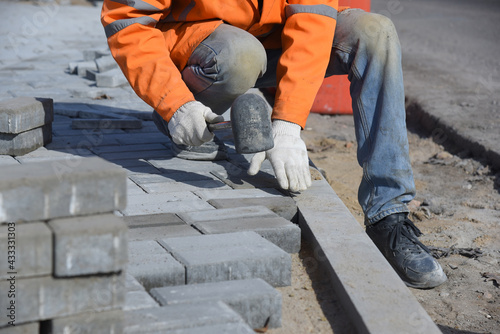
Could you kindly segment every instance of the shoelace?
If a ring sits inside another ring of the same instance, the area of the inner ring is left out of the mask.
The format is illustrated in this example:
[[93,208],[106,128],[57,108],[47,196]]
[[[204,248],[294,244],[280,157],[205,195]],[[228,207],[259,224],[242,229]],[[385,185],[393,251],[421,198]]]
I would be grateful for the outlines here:
[[[406,218],[403,222],[398,223],[391,232],[390,237],[390,249],[395,250],[397,245],[397,241],[405,237],[414,244],[420,246],[424,250],[429,253],[430,253],[429,249],[419,241],[417,237],[421,236],[422,232],[414,225],[412,221]],[[420,250],[417,251],[420,253]]]

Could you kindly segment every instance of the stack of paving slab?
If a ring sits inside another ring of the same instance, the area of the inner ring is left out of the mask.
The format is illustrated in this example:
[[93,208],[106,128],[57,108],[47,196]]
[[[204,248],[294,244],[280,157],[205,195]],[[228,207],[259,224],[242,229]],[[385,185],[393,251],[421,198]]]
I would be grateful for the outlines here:
[[[125,301],[125,271],[127,262],[127,226],[120,217],[114,216],[113,211],[126,208],[126,171],[115,165],[96,157],[70,160],[39,161],[21,164],[12,164],[1,167],[0,180],[0,306],[2,310],[0,318],[0,333],[120,333],[123,329],[123,308]],[[61,169],[62,164],[68,168]]]
[[9,100],[0,102],[0,154],[15,156],[26,154],[46,144],[50,143],[52,139],[53,103],[52,99],[43,98],[19,97]]

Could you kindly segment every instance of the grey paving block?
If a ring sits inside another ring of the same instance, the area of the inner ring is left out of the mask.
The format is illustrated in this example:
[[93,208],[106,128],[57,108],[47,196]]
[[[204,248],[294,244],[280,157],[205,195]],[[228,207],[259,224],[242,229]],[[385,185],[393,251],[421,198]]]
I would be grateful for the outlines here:
[[20,97],[4,101],[0,101],[0,133],[17,134],[39,127],[52,122],[54,118],[53,103],[53,99],[26,97]]
[[96,86],[99,87],[117,87],[125,85],[129,84],[128,83],[127,79],[119,68],[115,68],[115,69],[108,70],[108,71],[96,74]]
[[[122,275],[91,276],[66,279],[55,279],[49,276],[15,279],[16,300],[16,322],[20,324],[30,322],[68,316],[84,312],[97,312],[120,308],[124,305],[125,289]],[[0,280],[0,292],[9,291],[10,285],[9,280]],[[0,300],[0,308],[6,311],[11,299],[3,297]],[[0,317],[0,327],[6,325],[8,321],[8,317]]]
[[[129,177],[133,175],[140,174],[158,174],[161,172],[153,166],[146,164],[145,165],[137,166],[123,167],[127,169],[127,174]],[[120,160],[114,160],[112,161],[116,161],[120,162]]]
[[68,277],[95,274],[116,273],[126,268],[127,260],[127,226],[121,219],[111,214],[95,215],[58,219],[55,219],[48,222],[54,234],[54,276],[59,277]]
[[264,281],[260,279],[248,279],[246,280],[227,281],[221,282],[157,288],[151,290],[151,295],[163,306],[182,304],[195,304],[208,301],[221,301],[225,303],[242,316],[246,323],[253,328],[263,328],[269,318],[269,328],[276,328],[281,326],[281,315],[282,299],[280,293]]
[[40,332],[40,326],[39,322],[34,322],[32,323],[23,324],[21,325],[17,324],[14,326],[9,326],[2,328],[0,328],[0,334],[39,334]]
[[87,73],[88,70],[97,71],[97,66],[94,60],[91,60],[89,61],[78,62],[76,66],[76,71],[79,77],[85,77]]
[[80,103],[71,103],[57,102],[55,103],[54,104],[54,113],[58,115],[62,115],[72,117],[79,117],[79,113],[83,111],[87,111],[91,112],[93,109],[88,104]]
[[50,144],[45,145],[46,148],[53,150],[64,149],[77,148],[81,148],[90,149],[94,147],[106,146],[111,145],[118,145],[120,144],[114,135],[107,135],[101,132],[95,133],[88,132],[83,136],[55,136]]
[[126,216],[145,215],[163,213],[176,213],[197,210],[209,210],[214,208],[209,204],[195,196],[193,193],[187,191],[185,192],[139,195],[129,196],[128,199],[129,203],[125,209],[120,211]]
[[169,173],[182,171],[187,172],[204,172],[223,171],[229,168],[233,168],[234,165],[226,161],[218,161],[214,162],[208,161],[202,161],[186,160],[178,158],[172,158],[170,159],[154,159],[148,160],[151,164],[159,169],[164,173]]
[[162,247],[155,241],[147,240],[149,241],[133,241],[129,242],[129,247],[128,252],[129,262],[127,272],[137,279],[138,282],[147,290],[156,287],[185,284],[185,267],[175,259]]
[[186,267],[186,284],[190,284],[252,278],[261,278],[273,286],[286,286],[291,284],[291,256],[281,249],[254,232],[237,232],[224,234],[166,238],[159,242],[179,261]]
[[99,158],[86,158],[73,161],[51,161],[3,167],[0,176],[0,193],[3,200],[0,204],[0,222],[21,220],[28,221],[108,212],[123,209],[126,203],[126,174],[124,170]]
[[129,228],[153,227],[157,226],[168,225],[181,225],[186,223],[176,215],[172,213],[164,213],[162,214],[145,215],[135,216],[127,216],[123,217],[123,219]]
[[49,161],[62,160],[71,163],[76,163],[74,159],[79,159],[85,157],[96,156],[87,149],[82,148],[66,150],[48,150],[44,147],[41,147],[33,151],[24,155],[16,157],[16,160],[23,164],[30,163],[45,161]]
[[[440,333],[439,329],[375,246],[363,229],[325,180],[315,181],[309,189],[295,196],[299,212],[299,223],[306,238],[310,240],[318,257],[318,265],[324,266],[331,275],[331,281],[338,297],[359,332],[368,333]],[[415,326],[409,326],[409,318]],[[367,277],[371,284],[366,284]]]
[[95,60],[101,57],[110,55],[110,51],[106,49],[92,48],[93,49],[88,49],[83,51],[83,57],[84,61],[90,61]]
[[297,207],[295,201],[291,197],[285,196],[280,197],[276,197],[242,198],[237,198],[233,199],[229,198],[221,199],[212,199],[208,201],[208,203],[218,209],[229,208],[236,208],[248,206],[262,205],[265,206],[278,215],[290,221],[295,220],[297,215]]
[[197,191],[196,194],[201,198],[206,200],[219,199],[227,199],[250,198],[266,198],[281,197],[286,196],[276,189],[272,188],[256,188],[254,189],[242,189],[228,190],[212,191],[208,190],[204,191]]
[[92,151],[96,154],[101,155],[105,153],[111,153],[132,152],[139,152],[147,150],[155,151],[160,150],[165,150],[167,146],[160,144],[142,144],[134,145],[130,145],[112,146],[108,146],[92,148]]
[[122,145],[137,144],[153,144],[157,143],[161,144],[165,143],[169,143],[170,141],[168,137],[158,132],[159,133],[148,133],[137,135],[126,134],[116,137],[117,141]]
[[145,291],[144,287],[137,281],[137,279],[130,274],[126,272],[125,277],[125,289],[127,292],[132,291]]
[[[5,255],[0,258],[0,268],[5,268],[0,274],[0,280],[9,276],[8,272],[16,272],[16,277],[20,278],[32,276],[37,276],[50,275],[52,272],[53,251],[52,253],[52,233],[45,223],[39,222],[25,224],[18,224],[10,223],[6,225],[0,225],[0,253]],[[15,263],[11,268],[8,261],[8,250],[13,250],[8,246],[13,246],[15,250]]]
[[172,156],[172,153],[167,148],[163,147],[157,150],[145,149],[141,151],[137,151],[133,152],[133,151],[116,152],[104,153],[100,154],[101,157],[108,160],[135,159],[139,159],[162,158],[167,158]]
[[135,119],[132,117],[128,117],[121,114],[115,113],[109,111],[103,110],[101,110],[97,107],[92,105],[88,105],[89,108],[82,108],[78,113],[77,117],[83,119],[118,119],[116,120],[123,119]]
[[19,165],[19,161],[18,161],[14,158],[10,156],[6,155],[0,155],[0,166],[4,166],[15,165]]
[[40,127],[16,134],[12,134],[0,133],[0,154],[3,154],[15,156],[26,154],[42,146],[49,144],[52,140],[52,130],[51,123],[49,123]]
[[220,181],[214,180],[199,180],[197,181],[168,182],[146,183],[141,184],[141,188],[145,190],[146,192],[151,194],[164,193],[169,193],[183,191],[189,191],[193,192],[200,191],[204,191],[208,189],[213,191],[224,190],[230,190],[231,188],[225,184]]
[[95,59],[95,62],[97,66],[98,72],[102,73],[108,71],[112,69],[118,68],[118,65],[114,59],[111,55],[107,55],[105,56],[99,57]]
[[51,334],[99,334],[122,333],[123,329],[123,310],[110,310],[112,311],[98,312],[89,312],[67,317],[61,317],[49,320],[48,325],[51,329]]
[[129,179],[127,179],[127,195],[141,195],[145,194],[145,192],[142,188],[138,186],[133,182]]
[[[241,328],[244,328],[244,323],[242,318],[237,313],[224,303],[220,302],[206,302],[192,305],[184,304],[129,311],[124,312],[125,322],[124,333],[175,333],[185,331],[192,334],[192,330],[200,327],[233,324],[243,324]],[[205,334],[222,333],[206,331]],[[239,331],[234,331],[230,333],[239,333]],[[247,333],[245,330],[240,333]]]
[[[200,235],[201,233],[197,230],[191,226],[181,221],[182,222],[169,222],[161,223],[153,224],[155,223],[144,224],[141,226],[135,226],[130,228],[128,235],[130,241],[154,240],[158,240],[164,238],[185,236]],[[159,214],[155,215],[148,215],[145,217],[158,216],[165,215],[163,214]],[[126,218],[142,217],[146,216],[130,216]]]
[[175,330],[162,332],[162,334],[235,334],[233,333],[242,334],[253,334],[255,333],[245,322],[241,321],[239,322],[210,325],[202,326],[191,328],[177,329]]
[[210,181],[215,180],[213,176],[209,173],[201,172],[202,171],[193,172],[177,171],[172,172],[164,173],[157,175],[146,174],[134,175],[130,177],[136,184],[146,184],[157,183],[174,182],[197,181]]
[[214,171],[213,174],[222,181],[230,186],[235,189],[267,188],[279,188],[279,185],[275,176],[267,173],[260,172],[256,175],[252,176],[248,175],[247,171],[240,169],[237,166],[238,170],[220,171]]
[[264,217],[248,217],[244,218],[239,218],[222,220],[204,221],[192,224],[204,234],[217,234],[242,231],[253,231],[257,233],[267,240],[289,253],[296,253],[300,251],[301,243],[301,231],[298,226],[281,217],[274,217],[270,218]]
[[145,309],[159,306],[157,302],[150,296],[150,294],[145,291],[127,291],[125,297],[125,304],[123,308],[124,311],[136,310],[141,309]]
[[73,119],[71,126],[74,129],[138,129],[142,128],[142,121],[138,119],[110,119],[103,118],[99,119]]
[[179,213],[178,216],[184,221],[190,224],[198,222],[229,220],[229,219],[236,220],[243,218],[247,218],[252,217],[257,218],[270,217],[272,218],[277,217],[275,213],[270,210],[266,207],[262,206],[252,206],[250,207],[233,208],[212,210],[194,211]]

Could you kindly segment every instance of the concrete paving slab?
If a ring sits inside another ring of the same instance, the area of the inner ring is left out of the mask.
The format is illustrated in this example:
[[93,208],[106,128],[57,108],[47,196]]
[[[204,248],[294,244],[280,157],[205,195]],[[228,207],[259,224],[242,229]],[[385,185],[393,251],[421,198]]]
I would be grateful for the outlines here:
[[[15,279],[16,291],[16,304],[24,306],[16,308],[16,324],[20,324],[63,317],[85,312],[98,312],[121,308],[124,303],[125,291],[123,287],[123,275],[110,275],[106,276],[92,276],[67,279],[55,279],[49,276]],[[6,280],[0,280],[0,291],[8,291],[10,282]],[[0,305],[1,309],[7,309],[10,298],[0,298]],[[6,326],[9,319],[3,316],[0,320],[0,326]]]
[[0,166],[4,166],[19,165],[19,161],[18,161],[14,158],[10,156],[6,155],[0,155]]
[[180,224],[166,224],[154,226],[142,227],[130,228],[128,235],[130,241],[157,240],[159,240],[163,238],[189,236],[198,235],[202,234],[199,231],[187,224],[184,223]]
[[47,325],[51,328],[51,334],[75,334],[79,333],[84,334],[100,334],[121,333],[123,330],[124,315],[122,310],[110,310],[112,311],[98,312],[89,312],[67,317],[60,317],[50,320]]
[[137,280],[148,292],[151,288],[175,285],[181,285],[185,284],[185,267],[175,259],[162,247],[156,241],[148,240],[146,241],[133,241],[129,242],[128,255],[129,260],[127,272],[137,279]]
[[301,245],[301,231],[298,226],[281,217],[244,217],[231,219],[195,222],[193,226],[204,234],[217,234],[244,231],[254,231],[267,240],[289,253],[299,253]]
[[158,242],[186,267],[186,284],[190,284],[252,278],[261,278],[273,286],[286,286],[291,284],[291,256],[254,232],[237,232],[224,234],[195,236],[164,239]]
[[226,161],[219,161],[215,162],[205,161],[200,161],[186,160],[178,158],[172,158],[170,159],[154,159],[148,160],[151,164],[159,169],[164,173],[183,171],[186,172],[198,172],[202,171],[204,172],[223,171],[234,168],[234,165]]
[[[50,275],[52,272],[53,264],[52,233],[45,223],[41,222],[34,222],[27,224],[16,224],[0,225],[0,253],[5,255],[0,258],[0,268],[5,268],[0,274],[0,279],[9,278],[8,272],[16,272],[16,277],[21,278],[25,277]],[[15,264],[11,267],[9,264],[7,255],[9,254],[8,249],[13,250],[8,246],[14,246],[15,252]]]
[[[132,206],[127,206],[126,210],[121,210],[124,216],[129,216],[144,215],[166,213],[177,213],[195,210],[204,210],[215,209],[204,201],[200,199],[192,199],[190,200],[183,200],[167,202],[151,203],[146,202]],[[151,194],[147,196],[158,196]],[[166,195],[164,194],[158,194],[161,195]]]
[[125,273],[125,280],[124,284],[125,288],[125,291],[129,292],[130,291],[145,291],[144,287],[130,274],[129,273]]
[[71,127],[74,129],[91,129],[95,130],[102,129],[138,129],[142,128],[142,121],[138,119],[115,119],[101,118],[99,119],[76,119],[72,121]]
[[96,147],[91,149],[95,154],[100,155],[105,153],[109,153],[132,152],[140,152],[148,150],[154,151],[161,150],[165,150],[167,146],[160,144],[139,144],[135,145],[130,145],[114,146],[110,146]]
[[208,201],[215,199],[231,199],[254,198],[273,198],[277,197],[281,198],[284,194],[276,189],[272,188],[257,188],[253,189],[247,189],[227,190],[223,190],[213,191],[209,190],[203,191],[195,191],[196,195],[203,199]]
[[2,328],[0,328],[0,334],[39,334],[40,332],[40,323],[38,322],[32,322],[34,323],[30,323],[21,325],[16,324],[15,326],[9,326]]
[[54,277],[70,277],[97,274],[102,274],[117,273],[126,268],[127,260],[127,226],[121,219],[111,214],[103,214],[50,220],[48,223],[54,234]]
[[221,282],[157,288],[151,290],[151,295],[163,306],[182,304],[194,304],[213,301],[221,301],[228,305],[240,315],[251,328],[263,328],[268,323],[269,328],[276,328],[281,326],[281,316],[282,298],[279,292],[264,281],[260,279],[247,279],[245,280],[227,281]]
[[299,223],[306,238],[312,243],[318,258],[318,264],[328,269],[335,291],[359,333],[440,333],[438,328],[366,234],[359,224],[325,180],[314,181],[309,189],[295,196],[299,212]]
[[133,152],[131,151],[121,152],[117,152],[101,153],[100,155],[103,159],[110,160],[134,159],[146,159],[144,160],[155,158],[168,158],[173,156],[170,150],[163,146],[163,147],[157,150],[145,149],[141,151],[137,151]]
[[183,191],[192,191],[190,192],[203,191],[208,189],[215,190],[230,190],[231,188],[223,182],[215,180],[202,180],[198,181],[169,182],[145,183],[141,184],[142,189],[151,194],[164,193],[169,193]]
[[89,133],[84,136],[57,136],[53,137],[52,142],[48,144],[44,145],[47,149],[55,150],[60,149],[81,148],[90,149],[94,147],[107,146],[112,145],[116,146],[120,144],[116,138],[112,136],[99,133]]
[[16,159],[18,161],[22,164],[38,162],[45,161],[49,161],[62,160],[71,163],[77,163],[74,159],[79,159],[85,157],[91,157],[95,155],[87,149],[83,148],[66,150],[48,150],[44,147],[41,147],[31,152],[21,156],[17,156]]
[[147,193],[142,189],[142,188],[138,186],[133,182],[129,179],[127,179],[127,195],[143,195]]
[[40,127],[16,134],[0,133],[0,154],[16,156],[22,155],[30,152],[38,148],[51,143],[52,139],[52,132],[51,123],[49,123]]
[[201,210],[179,213],[178,215],[181,219],[187,223],[192,224],[199,222],[215,221],[228,220],[236,220],[244,218],[261,218],[268,217],[273,218],[277,215],[266,207],[262,206],[253,206],[251,207],[233,208],[212,210],[208,210],[200,211]]
[[122,311],[127,311],[157,307],[159,306],[157,302],[145,291],[128,291],[125,296],[125,304]]
[[172,213],[165,213],[163,214],[144,215],[134,216],[127,216],[123,217],[123,219],[129,228],[133,228],[150,227],[166,225],[185,225],[187,224],[176,215]]
[[211,181],[215,179],[210,173],[198,171],[192,172],[188,172],[180,170],[167,173],[162,173],[158,175],[144,174],[134,175],[130,177],[134,182],[140,185],[145,184],[157,183],[174,182],[197,181]]
[[21,97],[16,98],[4,101],[0,101],[0,133],[17,134],[36,128],[41,127],[53,121],[53,100],[45,98]]
[[274,175],[269,174],[261,172],[254,176],[248,175],[247,171],[238,168],[238,170],[224,171],[216,171],[212,172],[212,174],[230,186],[235,189],[267,188],[279,188],[279,185]]
[[[207,302],[193,305],[176,305],[137,310],[124,312],[125,320],[125,324],[124,333],[137,333],[141,332],[154,333],[175,333],[182,330],[186,330],[186,333],[191,333],[191,329],[208,326],[233,324],[242,324],[241,329],[245,326],[242,318],[228,306],[221,302],[211,303]],[[202,332],[208,334],[222,333],[221,332]],[[230,332],[234,334],[239,332]]]
[[268,198],[270,197],[250,198],[239,198],[233,199],[229,198],[219,199],[212,199],[208,201],[208,203],[218,209],[229,208],[237,208],[249,206],[265,206],[278,215],[290,221],[295,221],[297,214],[297,207],[295,202],[292,198],[285,196],[280,197],[276,197]]
[[126,178],[124,170],[99,158],[76,159],[72,162],[64,161],[50,161],[3,167],[0,176],[0,193],[2,200],[0,204],[0,221],[30,221],[63,217],[110,212],[124,208],[126,204]]

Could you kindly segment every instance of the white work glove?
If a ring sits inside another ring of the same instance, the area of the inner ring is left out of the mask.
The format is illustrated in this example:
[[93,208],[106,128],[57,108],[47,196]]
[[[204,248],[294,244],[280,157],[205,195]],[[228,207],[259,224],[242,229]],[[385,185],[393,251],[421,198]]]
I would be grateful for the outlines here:
[[272,128],[274,140],[274,147],[264,152],[256,153],[252,158],[250,166],[248,170],[248,174],[253,175],[257,174],[264,160],[268,159],[271,163],[280,187],[295,192],[304,190],[311,185],[311,176],[309,168],[309,163],[306,146],[300,136],[301,127],[295,123],[279,120],[274,120],[272,124]]
[[173,141],[178,145],[198,146],[213,139],[214,134],[208,130],[207,123],[216,123],[221,122],[225,119],[223,117],[212,112],[210,108],[197,101],[190,101],[181,106],[174,114],[168,124],[168,129]]

